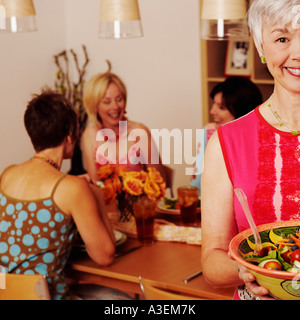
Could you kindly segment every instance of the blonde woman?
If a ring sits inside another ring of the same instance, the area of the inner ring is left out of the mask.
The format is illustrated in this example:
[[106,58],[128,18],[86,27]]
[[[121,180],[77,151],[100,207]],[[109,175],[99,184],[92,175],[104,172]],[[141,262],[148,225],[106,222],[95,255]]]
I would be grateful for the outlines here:
[[111,72],[110,64],[107,72],[93,76],[87,84],[84,94],[84,104],[88,117],[88,123],[81,139],[81,146],[83,153],[83,159],[85,167],[89,175],[93,180],[97,180],[97,171],[100,166],[107,163],[116,164],[122,164],[132,171],[138,171],[145,169],[149,166],[154,167],[164,176],[160,158],[155,143],[151,138],[151,134],[148,128],[144,125],[127,119],[125,115],[126,114],[127,92],[126,87],[122,80],[115,74]]

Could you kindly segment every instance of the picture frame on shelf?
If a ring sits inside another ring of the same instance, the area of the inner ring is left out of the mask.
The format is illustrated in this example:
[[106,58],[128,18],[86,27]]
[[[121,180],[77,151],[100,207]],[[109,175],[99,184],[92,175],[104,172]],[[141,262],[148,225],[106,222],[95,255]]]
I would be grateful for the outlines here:
[[227,46],[226,58],[225,65],[225,76],[238,76],[236,75],[250,77],[251,73],[250,62],[250,41],[237,41],[229,40]]

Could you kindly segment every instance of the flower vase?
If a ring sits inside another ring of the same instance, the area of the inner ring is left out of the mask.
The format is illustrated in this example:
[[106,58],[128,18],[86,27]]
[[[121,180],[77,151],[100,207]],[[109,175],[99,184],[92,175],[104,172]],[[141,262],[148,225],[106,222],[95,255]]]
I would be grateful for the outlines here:
[[121,214],[119,220],[122,222],[129,221],[134,214],[133,209],[134,197],[124,193],[117,195],[118,208]]

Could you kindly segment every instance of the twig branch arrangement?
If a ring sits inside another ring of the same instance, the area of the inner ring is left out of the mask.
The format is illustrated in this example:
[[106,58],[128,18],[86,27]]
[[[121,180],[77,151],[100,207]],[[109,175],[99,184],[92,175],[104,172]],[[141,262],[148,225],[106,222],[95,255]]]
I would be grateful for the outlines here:
[[73,58],[75,65],[77,73],[77,81],[75,82],[71,80],[70,71],[70,62],[68,52],[64,50],[56,55],[54,55],[54,60],[58,70],[56,74],[55,89],[69,99],[78,113],[79,121],[79,137],[80,137],[84,129],[86,118],[86,114],[83,105],[83,90],[85,82],[84,77],[86,73],[86,69],[89,62],[89,59],[86,47],[83,44],[82,47],[84,54],[84,64],[80,67],[77,54],[71,48],[70,52]]

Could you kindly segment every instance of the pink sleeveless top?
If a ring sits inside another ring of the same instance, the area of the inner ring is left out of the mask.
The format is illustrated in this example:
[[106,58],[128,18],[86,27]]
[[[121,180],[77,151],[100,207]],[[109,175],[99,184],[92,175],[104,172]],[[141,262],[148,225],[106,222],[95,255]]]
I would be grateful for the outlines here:
[[[111,158],[103,153],[101,151],[96,144],[96,140],[97,132],[101,136],[101,140],[105,142],[108,148],[110,144],[113,148],[115,147],[116,139],[119,139],[123,141],[127,139],[127,131],[124,132],[121,129],[121,137],[114,139],[110,140],[106,139],[104,134],[102,134],[101,130],[97,131],[95,128],[95,142],[94,153],[95,163],[98,168],[108,163],[111,164],[116,165],[120,164],[126,167],[128,171],[137,171],[146,170],[146,160],[148,159],[143,159],[143,157],[140,157],[140,151],[139,146],[135,145],[130,148],[125,155],[118,160]],[[126,129],[127,130],[127,126]]]
[[[257,225],[282,220],[300,219],[300,136],[294,136],[288,132],[283,132],[271,126],[261,115],[257,106],[256,109],[245,116],[223,126],[218,129],[218,134],[227,170],[230,179],[234,188],[242,188],[247,196],[252,214]],[[239,203],[235,196],[234,200],[235,216],[239,232],[250,227]]]

